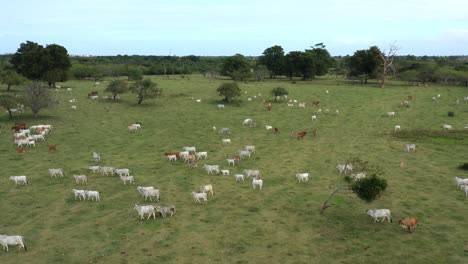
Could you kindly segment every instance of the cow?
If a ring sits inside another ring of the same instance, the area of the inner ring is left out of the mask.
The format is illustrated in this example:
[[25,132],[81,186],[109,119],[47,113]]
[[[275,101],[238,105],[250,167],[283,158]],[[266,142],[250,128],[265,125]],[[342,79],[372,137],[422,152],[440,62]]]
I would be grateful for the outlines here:
[[270,102],[267,106],[268,111],[271,111],[272,109],[272,105]]
[[23,236],[15,235],[14,236],[0,235],[0,243],[7,252],[8,250],[8,245],[19,245],[19,249],[23,248],[26,252],[27,251],[27,247],[25,241],[24,243],[24,238]]
[[313,100],[312,103],[312,105],[317,106],[319,105],[320,101],[316,100]]
[[47,146],[49,151],[53,151],[51,150],[57,151],[56,145],[49,145]]
[[410,217],[400,220],[399,221],[399,225],[403,228],[410,233],[412,233],[416,227],[418,222],[418,218],[416,217]]
[[298,132],[295,132],[295,136],[296,135],[298,140],[301,139],[305,138],[304,137],[307,133],[307,131],[302,131]]

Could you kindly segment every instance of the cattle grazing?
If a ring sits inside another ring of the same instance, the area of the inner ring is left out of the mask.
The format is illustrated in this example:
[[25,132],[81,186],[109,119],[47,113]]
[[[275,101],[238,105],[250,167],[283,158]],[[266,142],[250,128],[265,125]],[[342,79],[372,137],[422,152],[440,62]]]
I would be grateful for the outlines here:
[[71,110],[77,111],[75,110],[77,110],[77,106],[73,105],[71,106]]
[[214,193],[213,190],[213,186],[211,185],[204,185],[200,187],[200,191],[203,193],[210,193],[213,197]]
[[64,177],[63,172],[64,171],[60,168],[56,169],[48,169],[48,172],[51,177],[56,177],[58,174],[60,177]]
[[57,149],[56,145],[48,145],[47,148],[48,146],[48,151],[53,151],[51,150],[56,151],[57,151]]
[[159,212],[163,218],[167,218],[166,217],[169,212],[170,216],[171,217],[172,217],[176,215],[176,207],[174,206],[156,206],[155,208],[157,212]]
[[241,158],[244,157],[248,157],[250,160],[251,155],[251,152],[246,150],[238,150],[238,153]]
[[302,182],[308,182],[309,174],[310,173],[298,173],[300,174],[296,174],[295,177],[298,179],[299,183]]
[[114,172],[119,176],[129,176],[129,174],[130,172],[128,168],[125,168],[121,169],[114,169]]
[[242,123],[242,125],[249,125],[254,121],[250,118],[245,119]]
[[295,136],[297,136],[298,141],[299,139],[303,139],[307,133],[307,131],[302,131],[298,132],[294,132]]
[[230,171],[226,169],[221,169],[223,170],[220,170],[223,176],[229,176],[230,175]]
[[244,149],[251,152],[251,153],[255,153],[256,151],[255,146],[250,146],[252,145],[248,146],[245,146]]
[[82,183],[87,184],[87,176],[85,175],[73,175],[74,180],[75,178],[75,183],[78,184],[81,182]]
[[379,221],[378,218],[380,217],[383,219],[379,222],[382,222],[383,223],[386,218],[388,221],[388,223],[392,222],[391,217],[391,213],[389,209],[369,209],[367,212],[368,215],[374,218],[374,223],[377,221]]
[[265,125],[266,130],[272,130],[273,128],[273,127],[269,125]]
[[229,139],[222,139],[222,143],[225,144],[230,144],[231,142],[231,140]]
[[134,132],[138,130],[139,128],[137,126],[131,125],[129,126],[128,127],[128,131],[130,132]]
[[240,181],[244,182],[244,175],[242,174],[234,174],[234,176],[236,180],[236,182]]
[[156,218],[155,211],[155,207],[152,205],[146,205],[140,206],[135,204],[134,207],[134,208],[138,213],[140,215],[140,219],[143,220],[144,218],[144,214],[148,214],[148,216],[147,221],[153,214],[154,219]]
[[94,191],[86,190],[84,191],[85,195],[88,199],[89,201],[91,198],[91,201],[95,200],[96,202],[99,201],[100,201],[100,196],[98,191]]
[[406,144],[404,147],[404,152],[415,152],[416,148],[416,145],[414,144]]
[[132,184],[135,184],[134,177],[132,176],[125,176],[121,175],[119,176],[122,182],[126,185],[126,183],[127,181]]
[[316,120],[317,118],[317,116],[316,115],[312,115],[311,117],[312,121]]
[[261,174],[260,175],[260,170],[244,169],[243,172],[247,177],[248,178],[253,177],[260,178]]
[[272,105],[270,102],[267,106],[268,111],[271,111],[272,109]]
[[231,134],[231,130],[228,128],[221,128],[218,132],[218,134]]
[[395,112],[387,112],[387,116],[390,117],[395,117]]
[[20,185],[18,184],[24,185],[28,184],[27,177],[23,175],[21,176],[10,176],[9,179],[15,182],[15,185]]
[[85,195],[85,191],[83,190],[72,189],[72,191],[74,195],[75,201],[77,198],[78,196],[79,198],[79,199],[84,201],[86,197]]
[[116,168],[112,167],[111,167],[104,166],[100,167],[100,170],[101,174],[105,175],[104,174],[107,176],[109,172],[112,175],[110,176],[114,175],[114,169]]
[[143,191],[146,190],[150,189],[154,189],[154,188],[153,186],[149,186],[145,187],[138,186],[137,189],[137,190],[142,196],[142,197],[144,196]]
[[201,158],[206,159],[207,159],[208,154],[206,153],[208,152],[199,152],[195,153],[195,154],[197,158],[198,159],[203,159]]
[[442,127],[444,131],[453,130],[453,127],[450,125],[446,124],[445,123]]
[[95,173],[99,172],[100,168],[100,166],[89,166],[88,169],[92,171],[94,173]]
[[395,133],[396,131],[400,131],[401,129],[400,125],[395,125],[394,129]]
[[461,186],[462,185],[468,185],[468,178],[464,178],[454,177],[454,180],[457,184],[457,188]]
[[207,203],[207,193],[197,193],[192,191],[192,195],[194,198],[196,202],[201,203],[200,200],[200,199],[204,200],[205,203]]
[[166,156],[168,160],[172,162],[172,161],[176,161],[177,160],[177,156],[175,155],[168,155]]
[[465,192],[465,199],[467,199],[468,197],[468,185],[462,185],[461,184],[460,189]]
[[152,187],[138,187],[137,189],[142,195],[145,199],[145,202],[149,196],[151,202],[152,200],[153,202],[152,197],[155,197],[157,202],[158,201],[160,200],[160,191],[159,189],[155,189]]
[[196,147],[192,146],[193,147],[185,146],[183,148],[184,150],[189,152],[189,153],[193,152],[191,153],[196,153]]
[[214,173],[218,174],[220,172],[219,165],[209,165],[205,164],[203,167],[208,173],[209,174],[214,174]]
[[298,107],[301,108],[305,109],[306,103],[302,102],[304,103],[300,103],[299,102]]
[[279,128],[275,127],[274,130],[275,135],[276,134],[279,134],[280,132]]
[[15,235],[14,236],[0,235],[0,243],[3,247],[4,250],[9,251],[8,245],[19,245],[18,249],[19,251],[22,247],[25,251],[27,251],[27,247],[25,241],[24,243],[24,238],[23,236]]
[[224,109],[225,107],[225,105],[223,104],[218,104],[217,107],[219,109]]
[[[320,103],[321,102],[317,100],[313,100],[312,103],[313,106],[318,106]],[[327,93],[328,95],[328,90]]]
[[412,233],[417,226],[418,220],[420,220],[416,217],[410,217],[400,220],[399,221],[399,225],[403,228],[410,233]]

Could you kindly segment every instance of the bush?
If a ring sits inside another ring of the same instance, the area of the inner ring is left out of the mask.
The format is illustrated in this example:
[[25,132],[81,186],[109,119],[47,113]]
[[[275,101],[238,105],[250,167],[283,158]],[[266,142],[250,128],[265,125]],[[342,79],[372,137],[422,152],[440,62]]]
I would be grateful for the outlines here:
[[454,117],[455,116],[455,112],[451,111],[449,111],[448,114],[449,117]]
[[460,165],[459,166],[458,168],[464,170],[468,170],[468,162],[466,162]]
[[382,179],[374,176],[374,177],[367,178],[363,178],[354,182],[351,187],[353,191],[358,197],[367,202],[370,202],[374,200],[386,189],[387,185],[386,179]]

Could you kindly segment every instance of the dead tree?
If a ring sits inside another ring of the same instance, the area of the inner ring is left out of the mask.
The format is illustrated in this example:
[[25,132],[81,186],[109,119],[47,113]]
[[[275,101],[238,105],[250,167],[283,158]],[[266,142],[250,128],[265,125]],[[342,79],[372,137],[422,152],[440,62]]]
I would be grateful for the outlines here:
[[382,67],[383,65],[381,79],[382,83],[381,84],[381,88],[385,87],[385,83],[388,73],[392,71],[393,73],[395,69],[393,62],[396,55],[396,54],[400,48],[395,45],[396,41],[394,43],[390,45],[389,51],[387,52],[384,50],[379,53],[380,56],[382,60]]

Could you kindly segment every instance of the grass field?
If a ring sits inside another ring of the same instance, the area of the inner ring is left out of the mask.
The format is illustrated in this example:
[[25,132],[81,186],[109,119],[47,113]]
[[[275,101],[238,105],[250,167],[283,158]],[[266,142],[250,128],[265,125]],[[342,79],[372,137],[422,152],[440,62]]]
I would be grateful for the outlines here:
[[[93,101],[86,98],[87,93],[96,90],[102,95],[107,81],[96,87],[89,81],[70,81],[60,85],[73,88],[72,92],[54,92],[61,102],[55,110],[42,111],[35,121],[28,112],[10,122],[6,113],[1,114],[0,155],[0,234],[20,234],[25,237],[29,251],[23,252],[11,247],[10,252],[0,251],[0,263],[315,263],[466,263],[468,259],[468,202],[453,180],[454,176],[468,177],[468,173],[456,169],[460,162],[468,162],[468,129],[462,129],[468,122],[468,103],[455,101],[468,95],[467,88],[391,86],[384,89],[348,84],[331,79],[292,83],[284,80],[242,84],[242,102],[238,105],[226,105],[226,109],[217,111],[216,106],[221,98],[214,92],[222,80],[211,81],[200,76],[173,77],[152,77],[163,90],[164,97],[137,105],[134,94],[125,94],[120,101]],[[357,157],[382,166],[389,186],[381,198],[368,205],[353,195],[337,194],[323,215],[319,215],[319,208],[330,192],[343,183],[335,167],[351,157]],[[257,153],[231,170],[231,174],[247,169],[260,169],[263,175],[264,189],[254,191],[249,180],[242,184],[235,182],[234,177],[206,175],[202,164],[217,164],[227,168],[226,155],[235,153],[246,145],[256,145]],[[133,204],[146,204],[136,190],[137,186],[153,185],[162,191],[160,205],[176,205],[179,214],[172,218],[140,221]],[[24,154],[16,153],[9,128],[16,121],[24,121],[28,124],[52,124],[54,129],[47,138],[47,143],[39,143]],[[100,165],[131,169],[136,179],[136,186],[124,186],[118,178],[91,174],[86,168],[93,164],[92,150],[102,154]],[[170,163],[164,158],[163,152],[181,151],[182,146],[196,146],[198,151],[208,151],[208,159],[192,169],[182,162]],[[101,203],[75,201],[71,190],[76,187],[72,174],[88,174],[88,186],[77,187],[101,192]],[[273,104],[272,112],[266,111],[266,104],[273,99],[268,93],[276,86],[287,88],[290,97],[307,103],[306,109],[288,108],[285,102]],[[203,184],[213,184],[215,194],[206,205],[196,204],[190,194]],[[367,208],[389,208],[392,212],[393,224],[374,223],[366,213]],[[398,219],[415,215],[421,220],[414,234],[407,234],[398,225]],[[232,128],[231,145],[222,145],[220,136],[212,131],[212,126]],[[304,129],[318,129],[317,137],[306,136],[303,140],[294,139],[290,132]],[[321,100],[320,109],[331,109],[329,114],[322,113],[315,122],[310,117],[316,109],[309,104],[313,100]],[[30,185],[17,187],[7,178],[12,175],[28,175]],[[47,168],[64,168],[65,178],[49,178]],[[308,171],[311,175],[308,183],[298,184],[293,175]],[[142,122],[143,130],[129,134],[127,126],[136,121]],[[414,96],[410,108],[398,108],[399,103],[409,95]],[[403,153],[402,146],[414,142],[418,147],[415,153]],[[240,125],[247,116],[257,121],[256,129]],[[446,122],[458,130],[451,133],[439,133]],[[265,124],[280,128],[280,134],[265,130]],[[68,101],[76,97],[78,110],[73,112]],[[49,154],[46,144],[56,144],[58,152]],[[394,135],[393,128],[398,123],[402,128],[401,135]],[[260,93],[264,96],[248,103],[247,98]],[[387,111],[396,111],[395,119],[384,116]],[[440,100],[432,103],[432,97],[441,94]],[[455,111],[455,117],[447,117],[447,111]],[[197,104],[192,98],[203,100]],[[400,162],[406,166],[400,170]]]

